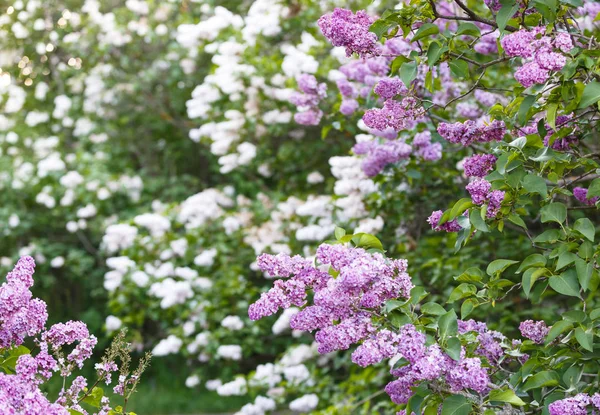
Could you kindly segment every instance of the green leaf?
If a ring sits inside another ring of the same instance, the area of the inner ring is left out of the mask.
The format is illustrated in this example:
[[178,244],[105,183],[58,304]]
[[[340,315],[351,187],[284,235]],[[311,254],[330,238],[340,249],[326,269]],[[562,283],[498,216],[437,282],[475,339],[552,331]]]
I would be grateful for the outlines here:
[[536,193],[540,195],[544,198],[546,198],[548,193],[547,192],[547,185],[545,181],[542,177],[533,174],[529,174],[524,177],[522,184],[524,189],[528,192],[532,193]]
[[496,16],[496,22],[500,31],[504,31],[505,27],[507,26],[508,22],[512,17],[518,10],[519,6],[516,1],[508,1],[503,3],[502,8],[498,12]]
[[590,314],[590,318],[593,322],[594,321],[600,318],[600,308],[595,308],[597,309],[592,310]]
[[376,34],[378,38],[380,38],[389,31],[392,27],[397,26],[397,23],[390,20],[382,19],[378,19],[370,26],[369,31],[374,33]]
[[429,45],[428,49],[427,54],[428,65],[432,67],[436,64],[442,55],[448,50],[448,46],[442,46],[438,41],[432,41]]
[[556,222],[561,224],[565,221],[567,214],[567,210],[564,204],[560,203],[551,203],[541,208],[540,214],[541,212],[541,219],[542,223],[552,222]]
[[355,235],[355,237],[359,236],[357,243],[356,241],[356,246],[367,250],[370,249],[377,249],[383,251],[383,246],[379,239],[372,235],[363,233],[361,234]]
[[577,327],[574,332],[575,337],[579,344],[585,349],[591,352],[594,350],[593,343],[593,333],[591,330],[585,331],[581,328]]
[[587,198],[591,198],[593,197],[600,196],[600,178],[597,178],[593,180],[588,188]]
[[546,346],[556,339],[560,335],[569,330],[573,328],[573,324],[570,322],[564,320],[560,320],[553,324],[546,337],[545,342]]
[[467,398],[461,395],[452,395],[444,400],[442,407],[441,415],[468,415],[471,411],[472,407]]
[[515,214],[511,214],[508,218],[508,220],[516,225],[521,227],[525,229],[527,229],[527,227],[525,223],[521,217]]
[[466,319],[471,313],[478,304],[476,300],[472,299],[466,299],[461,306],[461,319]]
[[549,284],[552,289],[561,294],[575,297],[579,297],[579,285],[577,277],[575,271],[570,269],[563,273],[559,275],[551,276],[549,279]]
[[577,256],[573,253],[566,251],[559,255],[557,263],[556,268],[557,271],[562,269],[567,266],[573,263],[577,258]]
[[469,297],[474,295],[477,291],[477,289],[474,285],[466,283],[462,283],[453,290],[448,299],[447,303],[452,303],[463,298]]
[[498,259],[491,262],[488,266],[486,270],[486,272],[489,276],[493,276],[493,275],[502,273],[505,270],[510,266],[514,264],[518,263],[518,261],[502,259]]
[[593,223],[587,218],[581,218],[576,221],[574,225],[574,229],[581,233],[585,237],[593,243],[595,236],[595,227]]
[[477,283],[482,281],[485,275],[479,268],[475,267],[471,267],[466,270],[460,275],[454,278],[456,281],[463,282]]
[[579,104],[579,108],[584,108],[597,103],[600,99],[600,83],[596,81],[591,81],[593,82],[588,83],[585,88]]
[[534,238],[534,242],[539,243],[553,243],[561,239],[562,239],[562,234],[559,230],[555,229],[550,229],[545,231],[541,234]]
[[546,114],[546,118],[548,123],[552,129],[556,129],[556,119],[558,107],[558,103],[551,103],[547,105]]
[[582,259],[578,258],[575,261],[576,270],[579,283],[584,291],[587,291],[590,286],[590,283],[594,268],[593,263],[588,263]]
[[335,238],[339,241],[340,239],[346,235],[346,233],[345,229],[336,226],[335,230],[334,231]]
[[457,316],[454,310],[450,310],[450,311],[444,314],[439,318],[438,323],[438,327],[441,339],[443,339],[457,334],[458,330]]
[[446,313],[446,310],[440,305],[434,302],[430,302],[426,303],[421,306],[421,310],[424,314],[435,315],[435,316],[442,315]]
[[522,287],[525,294],[528,299],[530,294],[530,293],[536,281],[543,276],[544,276],[549,272],[544,268],[528,268],[523,275],[522,282]]
[[456,59],[449,62],[449,65],[451,72],[455,77],[460,78],[467,78],[469,74],[469,68],[468,63],[462,60],[460,60]]
[[442,348],[453,360],[458,361],[460,360],[461,352],[462,347],[459,339],[455,337],[452,337],[447,340],[446,347]]
[[548,22],[553,23],[556,19],[556,15],[557,1],[555,0],[533,0],[533,5],[542,15]]
[[493,389],[489,394],[489,400],[492,401],[502,402],[509,403],[515,406],[524,406],[525,402],[516,395],[515,392],[507,388],[503,390],[501,389]]
[[474,205],[472,202],[471,198],[463,198],[456,202],[451,210],[450,216],[450,220],[454,219],[455,218],[463,213],[468,209]]
[[576,323],[580,323],[584,322],[587,318],[587,316],[584,311],[576,310],[570,310],[572,311],[567,311],[562,314],[563,319],[567,321],[575,322]]
[[553,371],[542,371],[528,378],[522,388],[523,391],[528,391],[532,389],[537,389],[542,387],[553,386],[558,385],[559,381],[559,377],[557,373]]
[[528,95],[522,101],[517,115],[517,119],[520,125],[525,125],[529,118],[528,115],[532,106],[536,101],[537,96],[533,95]]
[[408,88],[410,88],[412,81],[416,78],[417,74],[417,63],[413,61],[407,62],[402,65],[400,69],[400,78],[406,86]]
[[403,306],[407,303],[407,301],[393,300],[389,300],[385,303],[384,312],[387,314]]
[[545,267],[547,261],[546,257],[540,254],[532,254],[527,257],[521,264],[516,272],[517,274],[529,268],[534,267]]
[[477,37],[480,36],[481,32],[479,28],[474,24],[469,22],[464,22],[466,23],[461,23],[458,27],[455,34],[458,35],[469,35]]
[[475,228],[476,229],[482,232],[489,232],[489,229],[485,221],[481,216],[481,212],[477,209],[473,209],[470,213],[469,218],[470,218],[470,222]]
[[411,59],[403,55],[399,55],[392,61],[391,66],[391,71],[390,75],[396,75],[404,63],[412,61],[411,60]]
[[424,23],[417,31],[411,40],[411,42],[415,42],[425,37],[437,34],[439,33],[439,29],[438,26],[432,23]]
[[94,387],[89,395],[82,401],[94,407],[98,408],[101,404],[101,400],[104,395],[104,392],[102,388],[98,387]]

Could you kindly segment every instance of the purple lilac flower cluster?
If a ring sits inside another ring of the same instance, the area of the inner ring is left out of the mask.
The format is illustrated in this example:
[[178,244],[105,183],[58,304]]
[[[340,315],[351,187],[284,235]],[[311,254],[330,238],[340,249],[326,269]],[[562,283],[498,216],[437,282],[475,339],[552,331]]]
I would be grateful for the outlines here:
[[[588,394],[580,393],[573,397],[555,401],[548,406],[549,414],[552,415],[587,415],[588,413],[587,407],[591,404],[593,405],[595,409],[600,409],[600,394],[597,393],[590,397]],[[597,413],[594,410],[593,413]]]
[[431,143],[431,134],[428,130],[415,135],[411,146],[401,139],[395,140],[387,140],[382,143],[375,140],[358,142],[353,148],[353,152],[357,155],[365,155],[362,165],[363,170],[367,176],[373,177],[380,173],[386,166],[409,158],[412,154],[421,159],[427,161],[435,161],[441,159],[442,155],[442,147],[440,143]]
[[297,123],[303,125],[318,125],[322,117],[323,113],[318,107],[319,103],[326,95],[327,87],[325,83],[318,83],[317,79],[312,75],[308,74],[302,74],[297,77],[298,86],[303,93],[297,92],[290,98],[291,103],[298,107],[299,112],[294,115],[294,118]]
[[46,303],[38,299],[33,299],[30,289],[33,285],[33,275],[35,264],[33,258],[27,256],[20,259],[12,271],[7,274],[6,281],[0,288],[0,349],[21,345],[25,337],[37,335],[44,327],[47,319]]
[[527,320],[520,323],[519,329],[523,337],[527,338],[534,342],[538,344],[542,344],[550,329],[545,323],[544,321],[539,321]]
[[359,107],[357,97],[367,98],[375,86],[375,93],[379,95],[384,99],[388,99],[407,91],[402,82],[397,78],[387,78],[393,56],[406,55],[416,46],[401,38],[393,38],[387,40],[380,50],[384,56],[375,56],[358,60],[354,60],[341,66],[335,73],[337,86],[343,99],[340,108],[340,112],[345,115],[352,115]]
[[477,322],[471,319],[466,321],[458,320],[458,330],[459,334],[464,334],[470,332],[474,332],[478,333],[477,340],[479,343],[476,353],[484,357],[492,364],[497,364],[504,353],[500,343],[507,338],[502,333],[488,329],[487,325],[482,322]]
[[[576,144],[579,140],[578,132],[580,131],[578,126],[574,124],[573,132],[565,137],[556,139],[552,144],[551,149],[559,151],[567,151],[572,144]],[[517,133],[528,135],[538,133],[537,123],[539,120],[534,119],[530,125],[524,127],[517,131]],[[573,119],[573,114],[567,115],[559,115],[556,119],[556,125],[557,129],[567,125],[571,119]],[[549,146],[552,135],[556,133],[556,130],[552,128],[549,124],[545,124],[546,135],[543,138],[543,142],[545,146]]]
[[[22,354],[17,360],[14,374],[0,373],[0,406],[2,413],[36,415],[68,415],[70,409],[86,414],[88,413],[78,405],[78,396],[86,386],[85,378],[77,377],[69,388],[62,390],[56,402],[50,402],[40,388],[58,369],[65,378],[71,375],[75,365],[81,368],[84,361],[89,358],[96,343],[96,338],[90,335],[85,323],[73,321],[55,324],[45,331],[45,324],[47,319],[46,304],[38,299],[33,299],[30,289],[33,285],[33,276],[35,265],[34,259],[26,255],[18,261],[12,272],[7,273],[6,281],[0,288],[0,349],[8,349],[22,344],[25,338],[39,335],[35,342],[39,350],[35,356],[31,354]],[[96,415],[108,415],[110,408],[107,397],[101,402],[102,406]],[[60,351],[64,346],[79,342],[65,359]],[[58,355],[58,359],[49,353],[49,349]]]
[[400,101],[389,99],[385,101],[383,108],[378,108],[367,110],[363,116],[363,120],[366,126],[375,130],[383,131],[391,129],[397,132],[407,129],[410,123],[423,116],[425,112],[423,108],[414,97],[407,97]]
[[369,141],[357,143],[353,148],[353,152],[358,155],[367,155],[363,160],[362,169],[368,177],[373,177],[380,173],[387,165],[399,162],[401,160],[408,159],[412,153],[412,147],[401,140],[388,140],[381,144],[375,141]]
[[487,390],[490,379],[486,368],[482,366],[481,360],[475,357],[467,358],[463,348],[458,362],[443,352],[439,345],[426,346],[426,338],[424,334],[417,331],[413,325],[408,324],[401,328],[399,336],[401,340],[398,344],[396,350],[409,364],[390,371],[397,378],[386,386],[385,390],[394,402],[398,404],[406,404],[412,395],[412,388],[424,381],[433,381],[440,382],[445,381],[451,392],[456,392],[468,389],[481,393]]
[[573,190],[573,194],[574,196],[579,202],[589,206],[592,206],[596,204],[600,198],[598,196],[590,198],[587,197],[588,191],[589,190],[581,187],[575,187]]
[[366,309],[377,310],[389,299],[400,297],[408,298],[413,286],[406,271],[407,265],[406,260],[390,260],[378,253],[368,253],[363,249],[340,245],[323,244],[318,248],[316,257],[321,266],[327,266],[338,275],[335,279],[328,273],[311,265],[310,261],[298,256],[292,257],[285,254],[272,255],[264,254],[258,258],[257,263],[260,269],[272,276],[289,277],[285,280],[277,280],[269,291],[262,294],[260,299],[249,307],[249,317],[254,320],[273,314],[280,308],[287,308],[292,305],[301,306],[305,305],[308,288],[314,291],[314,304],[307,306],[291,319],[290,326],[294,329],[305,331],[318,330],[315,335],[320,353],[347,349],[353,344],[365,339],[376,331],[371,322],[371,315]]
[[494,120],[488,125],[478,123],[472,120],[469,120],[463,123],[458,122],[453,124],[445,123],[439,123],[437,130],[440,135],[449,142],[462,145],[467,146],[475,142],[482,142],[501,141],[506,132],[506,127],[504,121]]
[[476,154],[472,156],[465,159],[463,164],[464,172],[467,177],[475,177],[482,178],[486,176],[489,172],[493,170],[497,159],[497,157],[491,154]]
[[502,46],[508,56],[525,58],[525,62],[515,73],[515,79],[521,83],[524,87],[529,87],[536,84],[543,84],[549,79],[551,72],[560,71],[565,65],[567,61],[567,54],[573,47],[571,36],[567,33],[561,32],[552,37],[545,35],[545,27],[537,27],[531,30],[524,29],[506,36],[501,41]]
[[354,52],[362,56],[377,54],[379,50],[377,40],[377,35],[369,30],[370,27],[374,20],[363,10],[358,10],[355,15],[351,10],[336,8],[332,13],[324,15],[318,20],[318,24],[324,36],[335,46],[345,47],[347,56],[351,56]]
[[452,232],[457,232],[461,230],[461,226],[458,223],[456,219],[452,220],[453,221],[448,221],[443,224],[439,224],[440,220],[444,213],[440,210],[433,212],[432,213],[427,220],[427,221],[431,226],[433,230],[437,232],[441,231]]
[[491,190],[491,183],[482,178],[477,178],[465,187],[471,196],[472,202],[476,205],[480,206],[487,202],[488,205],[486,214],[487,218],[494,218],[498,213],[505,196],[505,192],[500,190]]

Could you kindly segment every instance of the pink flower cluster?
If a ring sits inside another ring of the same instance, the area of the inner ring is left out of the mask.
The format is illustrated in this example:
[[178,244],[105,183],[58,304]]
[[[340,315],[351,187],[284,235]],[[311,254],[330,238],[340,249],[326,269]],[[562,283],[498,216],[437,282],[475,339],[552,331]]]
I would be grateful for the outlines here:
[[489,125],[479,124],[472,120],[469,120],[463,123],[458,122],[453,124],[443,122],[438,125],[437,131],[443,138],[452,143],[467,146],[476,142],[483,142],[500,141],[506,133],[506,127],[504,121],[494,120]]
[[553,37],[545,35],[546,27],[537,27],[530,31],[525,29],[505,36],[501,41],[502,46],[508,56],[525,58],[526,62],[515,72],[515,78],[525,87],[529,87],[536,84],[543,84],[549,79],[551,72],[560,71],[565,65],[567,61],[567,56],[565,56],[573,47],[573,43],[569,34],[564,32],[558,33]]
[[323,16],[318,20],[318,24],[324,36],[335,46],[345,47],[347,56],[356,53],[361,56],[376,54],[378,53],[377,37],[375,33],[369,31],[370,26],[374,21],[364,10],[360,10],[354,15],[351,10],[336,8],[333,13],[327,14]]
[[[259,257],[257,262],[260,269],[270,275],[283,277],[289,279],[275,281],[273,288],[262,294],[260,299],[249,307],[249,317],[254,320],[273,314],[280,308],[287,308],[292,305],[305,306],[308,288],[314,292],[313,304],[308,306],[293,316],[290,325],[293,329],[305,331],[318,330],[315,335],[320,353],[347,349],[353,344],[365,339],[376,331],[371,322],[371,314],[367,310],[377,310],[389,299],[401,297],[408,298],[413,286],[406,271],[407,265],[406,260],[390,260],[378,253],[368,253],[363,249],[340,245],[323,244],[318,248],[316,258],[322,267],[316,268],[309,261],[299,256],[291,257],[285,254],[272,255],[264,254]],[[323,266],[329,268],[330,272],[322,271]],[[335,278],[330,274],[338,274]]]
[[477,179],[469,183],[466,188],[470,195],[474,204],[480,206],[487,202],[488,205],[486,215],[489,218],[495,218],[500,209],[505,196],[505,192],[500,190],[491,190],[491,183],[482,178],[477,178]]
[[302,93],[296,92],[290,99],[291,103],[297,106],[300,112],[295,114],[294,118],[297,123],[303,125],[318,125],[322,117],[323,113],[318,107],[319,103],[326,95],[327,87],[325,83],[318,83],[317,79],[312,75],[308,74],[302,74],[297,77],[298,85]]

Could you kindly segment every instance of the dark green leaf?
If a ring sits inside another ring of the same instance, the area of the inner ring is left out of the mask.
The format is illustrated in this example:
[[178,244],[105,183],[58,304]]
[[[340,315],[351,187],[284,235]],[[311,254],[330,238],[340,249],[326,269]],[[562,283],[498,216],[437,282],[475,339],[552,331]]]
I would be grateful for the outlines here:
[[467,398],[461,395],[452,395],[444,400],[442,407],[441,415],[468,415],[471,411],[472,407]]
[[564,204],[560,203],[551,203],[541,208],[540,214],[541,212],[541,219],[542,223],[552,222],[556,222],[561,224],[565,221],[567,214],[567,210]]

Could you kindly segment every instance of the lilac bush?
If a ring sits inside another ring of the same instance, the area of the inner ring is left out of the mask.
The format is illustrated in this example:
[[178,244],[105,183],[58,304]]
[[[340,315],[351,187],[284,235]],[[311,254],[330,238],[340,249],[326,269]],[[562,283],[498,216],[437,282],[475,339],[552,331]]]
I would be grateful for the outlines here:
[[[126,411],[127,402],[137,386],[140,376],[149,363],[149,355],[141,359],[138,369],[129,374],[129,344],[125,343],[122,334],[117,337],[101,363],[96,364],[97,380],[91,386],[83,376],[71,377],[91,358],[98,339],[90,333],[82,321],[70,321],[46,327],[48,316],[45,302],[32,297],[31,289],[34,283],[33,278],[35,263],[32,257],[26,256],[21,258],[0,287],[1,308],[0,315],[2,342],[0,349],[0,406],[5,414],[49,415],[95,414],[101,415],[134,413]],[[103,392],[100,383],[110,384],[112,372],[119,372],[118,382],[114,387],[114,392],[124,397],[124,404],[115,408]],[[42,390],[43,385],[56,375],[63,378],[63,385],[57,398],[53,401]],[[24,346],[25,342],[34,346],[32,350]],[[68,387],[67,378],[71,383]]]

